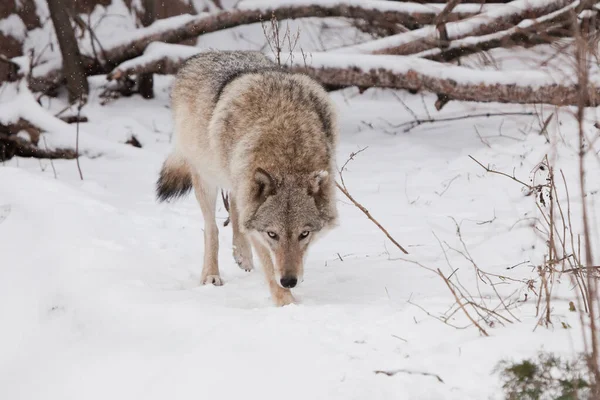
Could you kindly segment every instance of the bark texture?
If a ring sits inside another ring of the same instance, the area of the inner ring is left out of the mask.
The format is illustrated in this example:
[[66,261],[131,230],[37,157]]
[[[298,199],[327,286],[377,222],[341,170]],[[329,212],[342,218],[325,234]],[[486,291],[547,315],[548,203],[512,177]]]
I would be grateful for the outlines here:
[[48,6],[58,40],[63,60],[63,68],[70,102],[80,101],[84,101],[87,97],[89,89],[82,59],[69,15],[72,9],[70,0],[48,0]]
[[[578,104],[579,96],[579,91],[577,87],[554,84],[550,84],[538,87],[524,86],[516,84],[482,83],[476,84],[458,83],[451,79],[441,78],[435,74],[425,74],[415,70],[410,70],[405,73],[396,73],[382,68],[364,71],[359,68],[327,68],[293,67],[293,71],[304,73],[314,78],[323,84],[338,87],[356,86],[360,88],[370,88],[374,87],[411,90],[416,91],[426,90],[446,97],[451,100],[524,104],[548,104],[560,106]],[[600,88],[589,87],[593,94],[587,102],[586,106],[597,106],[600,98]],[[444,68],[444,64],[440,64],[440,68]]]
[[[461,83],[451,79],[441,78],[444,69],[447,65],[439,64],[439,73],[426,73],[415,70],[409,70],[404,73],[398,73],[384,68],[365,70],[358,67],[342,68],[329,67],[319,68],[300,66],[293,66],[291,70],[309,75],[331,90],[336,90],[346,87],[355,86],[362,90],[374,87],[396,89],[403,89],[415,92],[424,90],[435,93],[446,103],[451,100],[529,104],[576,105],[578,100],[578,89],[574,86],[551,84],[538,87],[516,84],[481,83],[477,84]],[[175,74],[184,60],[165,57],[158,59],[145,59],[140,56],[140,62],[129,62],[126,67],[118,67],[108,75],[108,79],[123,79],[131,75],[151,72],[165,74]],[[596,95],[591,97],[587,105],[596,106],[600,97],[600,88],[590,88]],[[464,73],[469,74],[466,67]]]
[[[141,96],[146,99],[150,99],[154,97],[153,84],[153,73],[146,73],[138,76],[138,90]],[[143,26],[148,26],[152,24],[156,19],[157,10],[156,9],[156,0],[143,0],[144,8],[144,14],[142,20]]]

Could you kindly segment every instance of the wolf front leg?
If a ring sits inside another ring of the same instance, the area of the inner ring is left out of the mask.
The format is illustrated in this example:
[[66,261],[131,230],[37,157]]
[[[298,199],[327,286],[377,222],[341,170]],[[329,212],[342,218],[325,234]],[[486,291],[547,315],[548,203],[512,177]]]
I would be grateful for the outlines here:
[[271,293],[272,299],[277,306],[282,306],[294,303],[295,300],[290,290],[280,286],[275,279],[274,272],[274,268],[269,250],[258,240],[253,238],[253,243],[261,262],[269,287]]
[[218,251],[219,247],[218,230],[215,217],[215,211],[218,189],[206,183],[197,173],[193,173],[192,177],[195,194],[203,215],[204,221],[204,258],[201,279],[201,284],[212,284],[220,287],[223,283],[219,273],[218,262]]
[[239,213],[237,207],[237,203],[235,199],[235,193],[230,193],[230,214],[233,233],[233,255],[234,259],[240,268],[246,271],[251,271],[253,268],[252,251],[250,243],[246,235],[241,231],[240,227]]

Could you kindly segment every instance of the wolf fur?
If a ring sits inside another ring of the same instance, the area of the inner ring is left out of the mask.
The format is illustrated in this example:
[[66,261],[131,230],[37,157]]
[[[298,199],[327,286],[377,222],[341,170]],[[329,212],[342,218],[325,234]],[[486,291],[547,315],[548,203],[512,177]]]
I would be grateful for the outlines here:
[[205,220],[204,239],[205,248],[201,284],[222,285],[218,264],[218,230],[215,218],[216,201],[219,188],[230,192],[230,214],[233,231],[233,257],[240,267],[246,270],[253,269],[252,248],[256,251],[264,270],[274,302],[279,306],[295,302],[290,289],[302,281],[304,259],[307,249],[322,233],[335,226],[337,218],[334,178],[335,164],[335,150],[338,139],[337,119],[334,107],[323,87],[305,75],[287,72],[258,52],[226,51],[209,51],[189,59],[178,72],[171,95],[175,134],[173,150],[164,163],[157,184],[157,198],[163,201],[183,196],[193,188]]

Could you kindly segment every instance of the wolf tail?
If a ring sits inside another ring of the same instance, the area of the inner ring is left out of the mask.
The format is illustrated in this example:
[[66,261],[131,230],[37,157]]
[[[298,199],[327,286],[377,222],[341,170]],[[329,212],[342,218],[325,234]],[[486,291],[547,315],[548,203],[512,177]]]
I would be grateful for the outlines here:
[[189,167],[185,160],[176,153],[171,153],[164,162],[158,179],[156,183],[156,195],[159,202],[163,202],[186,195],[193,187],[191,172]]

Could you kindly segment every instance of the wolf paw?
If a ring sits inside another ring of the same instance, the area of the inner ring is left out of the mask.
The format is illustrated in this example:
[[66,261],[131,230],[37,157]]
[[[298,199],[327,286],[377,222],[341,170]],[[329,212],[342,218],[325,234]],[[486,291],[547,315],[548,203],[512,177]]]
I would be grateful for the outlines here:
[[273,299],[273,300],[276,306],[280,307],[296,303],[296,301],[291,292],[292,291],[286,290],[288,291],[283,291],[272,295]]
[[233,251],[233,256],[235,261],[242,270],[249,272],[253,270],[253,263],[251,254],[247,254],[250,252],[241,250],[236,246]]
[[212,284],[215,286],[222,286],[223,282],[220,276],[218,275],[206,275],[208,276],[202,278],[202,284],[204,285],[208,284]]

